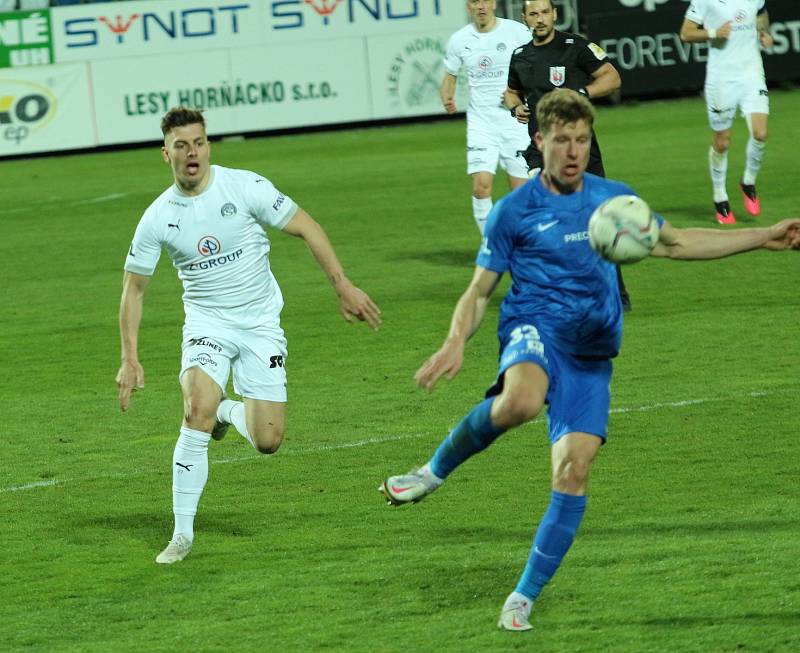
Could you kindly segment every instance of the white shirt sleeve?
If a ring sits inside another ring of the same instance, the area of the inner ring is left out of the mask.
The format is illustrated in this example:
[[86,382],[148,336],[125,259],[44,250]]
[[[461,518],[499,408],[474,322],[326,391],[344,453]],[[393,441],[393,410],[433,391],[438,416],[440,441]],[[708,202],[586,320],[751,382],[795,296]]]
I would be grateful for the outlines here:
[[699,25],[703,25],[706,14],[706,6],[705,0],[691,0],[691,1],[685,15],[685,18]]
[[463,62],[458,53],[458,46],[456,42],[456,34],[453,34],[449,39],[447,45],[444,58],[443,59],[444,67],[447,73],[456,77],[463,63]]
[[251,209],[257,221],[263,226],[268,226],[280,229],[285,227],[298,210],[298,206],[292,199],[281,192],[267,179],[256,175],[250,194]]
[[147,276],[152,276],[160,258],[162,245],[155,228],[155,210],[151,207],[145,212],[136,229],[124,266],[125,271]]
[[526,26],[516,21],[513,21],[515,26],[514,30],[515,42],[512,49],[519,47],[528,43],[532,40],[532,35],[530,29]]

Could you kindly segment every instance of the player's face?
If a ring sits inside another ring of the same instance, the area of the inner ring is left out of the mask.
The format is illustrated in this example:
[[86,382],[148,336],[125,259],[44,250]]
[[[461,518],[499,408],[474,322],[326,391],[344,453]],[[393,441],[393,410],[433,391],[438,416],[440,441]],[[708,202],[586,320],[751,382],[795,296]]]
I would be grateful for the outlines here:
[[528,0],[524,2],[523,11],[523,20],[530,29],[535,42],[547,42],[552,38],[555,22],[557,18],[557,13],[550,0]]
[[479,28],[483,28],[493,21],[495,17],[496,5],[496,0],[468,0],[466,5],[471,17],[472,22]]
[[210,170],[209,162],[210,156],[210,148],[204,126],[198,123],[172,128],[165,138],[165,143],[162,149],[162,158],[171,166],[175,182],[182,191],[190,195],[202,192],[207,184]]
[[584,119],[576,122],[554,124],[546,134],[538,131],[535,135],[536,144],[542,153],[544,164],[544,171],[548,177],[561,192],[572,192],[579,189],[588,161],[592,137],[591,128]]

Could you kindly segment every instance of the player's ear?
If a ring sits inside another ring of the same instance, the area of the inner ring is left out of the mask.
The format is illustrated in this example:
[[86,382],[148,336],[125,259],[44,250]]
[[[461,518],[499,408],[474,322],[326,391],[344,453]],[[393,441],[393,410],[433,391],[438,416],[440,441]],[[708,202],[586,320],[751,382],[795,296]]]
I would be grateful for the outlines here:
[[540,151],[541,153],[543,147],[544,137],[540,131],[536,131],[534,135],[534,141],[537,147]]
[[161,151],[162,158],[165,163],[169,164],[170,160],[168,152],[166,146],[162,146]]

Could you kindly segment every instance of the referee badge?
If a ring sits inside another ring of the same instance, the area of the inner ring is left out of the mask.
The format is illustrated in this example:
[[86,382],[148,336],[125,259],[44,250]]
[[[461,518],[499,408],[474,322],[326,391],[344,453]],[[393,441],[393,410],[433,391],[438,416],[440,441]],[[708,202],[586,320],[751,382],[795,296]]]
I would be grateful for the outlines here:
[[565,66],[550,66],[550,83],[554,86],[558,87],[563,85],[565,81]]

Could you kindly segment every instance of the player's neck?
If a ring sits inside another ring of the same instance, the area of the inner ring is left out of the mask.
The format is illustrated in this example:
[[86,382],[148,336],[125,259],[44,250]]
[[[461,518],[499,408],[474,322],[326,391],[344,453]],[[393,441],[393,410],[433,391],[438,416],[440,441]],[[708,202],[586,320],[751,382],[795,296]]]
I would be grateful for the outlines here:
[[541,180],[544,187],[556,195],[569,195],[581,191],[583,180],[583,176],[573,185],[564,183],[559,180],[546,171],[543,171],[540,175]]
[[176,178],[174,180],[175,186],[181,194],[190,197],[197,196],[203,193],[208,187],[211,179],[212,171],[210,166],[205,176],[196,184],[188,186],[184,185]]
[[473,23],[474,26],[477,32],[481,33],[485,33],[489,32],[493,30],[497,23],[497,18],[493,15],[489,22],[482,26],[478,25],[477,23]]

